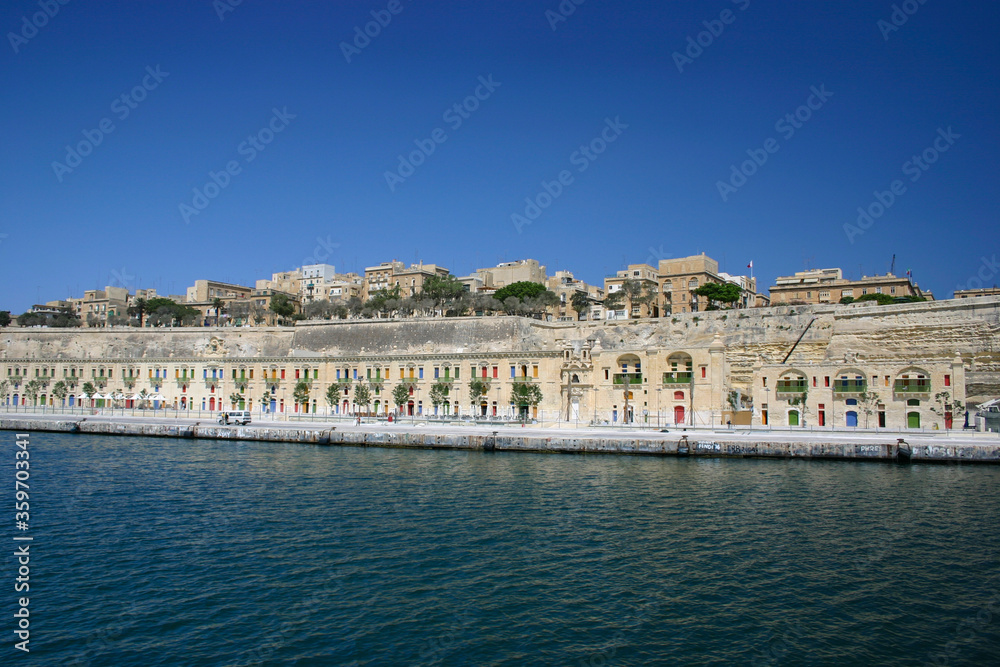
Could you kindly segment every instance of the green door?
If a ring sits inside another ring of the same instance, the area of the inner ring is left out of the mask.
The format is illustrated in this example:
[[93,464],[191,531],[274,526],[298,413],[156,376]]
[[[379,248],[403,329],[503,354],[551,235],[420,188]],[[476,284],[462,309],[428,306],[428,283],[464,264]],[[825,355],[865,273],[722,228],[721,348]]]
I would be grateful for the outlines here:
[[911,412],[907,414],[907,422],[908,428],[920,428],[920,414],[917,412]]
[[788,422],[789,426],[799,426],[799,412],[794,410],[793,410],[788,413]]

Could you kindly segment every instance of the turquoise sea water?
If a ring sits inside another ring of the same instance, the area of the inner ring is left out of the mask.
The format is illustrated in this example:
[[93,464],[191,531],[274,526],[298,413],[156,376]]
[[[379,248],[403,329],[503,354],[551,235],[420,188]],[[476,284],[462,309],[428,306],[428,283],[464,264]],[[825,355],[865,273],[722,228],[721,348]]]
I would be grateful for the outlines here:
[[[686,459],[370,449],[281,444],[35,434],[31,434],[31,654],[14,650],[15,558],[5,558],[3,665],[378,665],[901,664],[999,664],[1000,653],[1000,467],[900,466],[867,463]],[[14,433],[2,432],[4,472],[11,516],[5,539],[13,537]]]

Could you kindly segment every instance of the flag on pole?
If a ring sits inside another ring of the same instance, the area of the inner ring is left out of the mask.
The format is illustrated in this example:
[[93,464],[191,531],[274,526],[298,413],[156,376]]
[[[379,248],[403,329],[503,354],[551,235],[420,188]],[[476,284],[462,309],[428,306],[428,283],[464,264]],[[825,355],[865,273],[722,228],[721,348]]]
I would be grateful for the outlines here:
[[753,261],[751,260],[747,267],[748,268],[752,269],[753,267]]

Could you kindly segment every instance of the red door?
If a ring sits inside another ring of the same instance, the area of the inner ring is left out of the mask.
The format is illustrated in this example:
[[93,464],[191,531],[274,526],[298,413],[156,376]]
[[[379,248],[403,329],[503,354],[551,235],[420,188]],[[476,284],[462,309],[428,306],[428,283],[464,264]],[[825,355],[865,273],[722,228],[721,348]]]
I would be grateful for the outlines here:
[[685,410],[684,406],[675,406],[674,411],[674,420],[675,424],[681,424],[685,423]]
[[945,429],[953,429],[953,415],[951,411],[947,411],[944,416],[945,424]]

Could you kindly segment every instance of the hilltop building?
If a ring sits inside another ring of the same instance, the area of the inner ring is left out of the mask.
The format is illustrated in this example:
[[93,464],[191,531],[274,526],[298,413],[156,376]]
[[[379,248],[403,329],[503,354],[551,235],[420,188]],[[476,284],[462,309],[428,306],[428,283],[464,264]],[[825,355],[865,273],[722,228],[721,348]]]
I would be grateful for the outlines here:
[[389,262],[384,262],[376,266],[366,267],[363,284],[362,300],[368,300],[378,290],[400,287],[400,298],[414,297],[421,291],[425,281],[432,276],[443,278],[451,274],[447,268],[434,264],[425,264],[421,261],[407,268],[404,263],[397,260]]
[[841,268],[831,268],[797,272],[791,276],[777,277],[775,285],[769,288],[771,303],[776,304],[782,303],[795,305],[804,304],[839,303],[845,296],[854,299],[867,294],[884,294],[896,297],[922,297],[932,301],[933,295],[929,292],[924,292],[907,276],[896,276],[891,273],[873,276],[864,276],[859,280],[844,279]]
[[495,290],[517,282],[532,282],[545,285],[547,280],[545,266],[540,265],[538,261],[533,259],[524,259],[499,264],[495,267],[477,269],[475,273],[483,282],[483,286]]
[[[602,320],[604,293],[604,289],[598,286],[590,285],[581,280],[576,279],[571,271],[558,271],[545,283],[548,290],[556,294],[559,299],[559,304],[550,314],[556,321]],[[587,296],[588,310],[581,316],[572,306],[573,295],[578,293]]]

